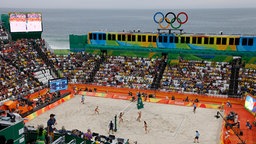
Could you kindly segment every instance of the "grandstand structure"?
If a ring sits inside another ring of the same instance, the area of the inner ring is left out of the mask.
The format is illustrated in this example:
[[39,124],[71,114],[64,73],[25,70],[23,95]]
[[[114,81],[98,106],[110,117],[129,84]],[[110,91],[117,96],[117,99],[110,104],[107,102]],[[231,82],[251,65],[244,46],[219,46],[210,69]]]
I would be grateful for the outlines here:
[[[70,35],[70,52],[68,54],[60,55],[52,52],[47,48],[46,43],[41,37],[42,30],[30,32],[11,32],[8,15],[4,15],[2,18],[0,46],[1,73],[0,94],[1,110],[13,112],[16,111],[23,117],[27,117],[25,121],[33,118],[74,97],[76,94],[85,92],[89,95],[104,95],[110,92],[120,94],[120,97],[114,94],[108,97],[130,100],[132,97],[127,94],[129,91],[135,94],[139,91],[144,93],[143,97],[147,97],[154,101],[167,104],[182,104],[184,106],[190,106],[193,102],[184,100],[188,97],[192,100],[199,99],[203,107],[207,107],[209,103],[217,105],[217,108],[221,108],[222,104],[229,101],[234,105],[233,109],[225,107],[226,116],[233,110],[240,115],[240,121],[244,123],[247,119],[253,122],[253,111],[248,112],[244,107],[245,97],[249,95],[254,98],[256,91],[256,52],[256,39],[254,36],[220,35],[177,34],[161,33],[155,34],[136,32],[89,32],[88,35],[79,36],[75,35]],[[245,139],[247,144],[253,144],[255,141],[255,127],[253,127],[253,131],[249,131],[245,126],[241,124],[241,128],[233,127],[224,127],[228,123],[224,123],[221,133],[221,143],[228,143],[229,139],[232,143],[243,143]],[[68,78],[70,84],[68,89],[54,93],[48,91],[48,80],[62,77]],[[77,137],[58,134],[56,138],[56,143],[60,143],[64,139],[65,142],[76,143],[82,143],[86,141]],[[29,129],[27,140],[35,141],[36,133],[35,129]],[[234,134],[227,140],[224,133],[229,129],[234,130]],[[175,101],[170,101],[173,95],[175,97]],[[24,143],[26,142],[17,140],[16,143]],[[0,135],[5,128],[0,128]],[[239,135],[242,130],[244,135]],[[17,135],[14,139],[20,139]],[[211,46],[215,48],[211,50]]]
[[[134,52],[124,52],[121,50],[132,51],[137,51],[145,54],[144,58],[150,54],[151,56],[158,55],[157,62],[159,63],[153,66],[158,66],[157,73],[159,75],[154,75],[149,83],[151,88],[159,89],[158,88],[163,87],[163,83],[168,84],[169,80],[164,78],[169,75],[166,73],[172,69],[179,72],[183,70],[183,75],[191,75],[196,76],[200,75],[200,79],[197,78],[193,81],[197,81],[197,87],[203,87],[202,84],[203,79],[210,79],[215,82],[210,82],[212,87],[222,87],[206,93],[217,94],[223,94],[229,97],[242,97],[241,91],[238,83],[242,80],[242,73],[249,71],[253,71],[255,67],[255,51],[256,47],[253,44],[255,40],[254,36],[215,35],[179,34],[179,35],[164,33],[155,34],[136,32],[89,32],[88,35],[80,36],[70,35],[70,51],[77,51],[85,49],[88,51],[95,51],[100,49],[103,55],[107,55],[107,52],[117,51],[121,53],[125,53],[124,57]],[[204,75],[205,70],[212,75]],[[191,67],[190,71],[184,70]],[[193,89],[188,91],[194,93]],[[221,73],[221,75],[215,74],[213,73]],[[102,66],[107,66],[111,63],[107,64]],[[165,79],[161,84],[159,82]],[[148,39],[156,39],[153,41]],[[173,83],[177,83],[175,79]],[[253,90],[249,93],[254,93]],[[151,71],[156,69],[150,69]]]

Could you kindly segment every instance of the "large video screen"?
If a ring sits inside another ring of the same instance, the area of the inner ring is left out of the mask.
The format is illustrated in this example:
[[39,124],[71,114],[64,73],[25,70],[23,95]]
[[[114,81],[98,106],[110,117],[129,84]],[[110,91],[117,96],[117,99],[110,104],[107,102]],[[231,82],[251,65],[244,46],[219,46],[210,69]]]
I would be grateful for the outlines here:
[[66,78],[60,78],[58,79],[52,79],[48,81],[49,89],[50,89],[50,93],[62,90],[66,90],[68,87],[68,79]]
[[25,13],[24,12],[20,13],[15,12],[11,12],[10,14],[9,12],[10,31],[13,32],[41,32],[42,30],[42,14],[37,12]]
[[252,112],[256,113],[256,98],[251,97],[253,96],[247,95],[245,102],[245,108]]

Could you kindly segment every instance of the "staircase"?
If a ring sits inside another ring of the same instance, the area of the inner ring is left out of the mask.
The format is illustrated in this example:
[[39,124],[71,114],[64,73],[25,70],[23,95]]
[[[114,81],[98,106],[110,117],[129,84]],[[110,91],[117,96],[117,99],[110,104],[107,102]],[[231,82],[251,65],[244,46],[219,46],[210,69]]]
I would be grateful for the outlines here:
[[163,74],[167,64],[167,54],[162,54],[163,57],[160,63],[159,70],[160,71],[156,72],[156,74],[151,85],[151,89],[154,89],[155,90],[159,88],[161,79],[162,79]]
[[236,98],[240,98],[242,97],[240,94],[240,96],[237,94],[238,90],[238,83],[239,75],[239,71],[242,65],[241,62],[241,58],[235,58],[234,60],[233,58],[231,70],[230,81],[228,95],[228,97]]
[[103,50],[102,49],[101,58],[98,60],[97,60],[95,65],[92,71],[89,76],[89,79],[86,79],[87,84],[88,83],[92,83],[94,80],[94,78],[96,74],[100,67],[100,63],[101,64],[105,61],[107,53],[107,51]]
[[33,45],[38,54],[46,64],[46,65],[51,67],[50,71],[51,73],[54,77],[58,77],[59,78],[60,77],[57,70],[55,68],[51,60],[49,60],[47,56],[42,50],[40,47],[40,45],[35,43],[34,41]]

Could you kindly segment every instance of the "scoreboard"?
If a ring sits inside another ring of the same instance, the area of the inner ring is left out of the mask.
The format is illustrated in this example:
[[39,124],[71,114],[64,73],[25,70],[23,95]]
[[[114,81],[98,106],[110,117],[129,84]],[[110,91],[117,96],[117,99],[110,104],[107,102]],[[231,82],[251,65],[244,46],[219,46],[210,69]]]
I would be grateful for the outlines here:
[[10,12],[9,15],[10,31],[13,32],[42,32],[42,14],[38,12],[28,12],[30,13],[22,12]]
[[67,78],[61,78],[57,79],[52,79],[48,81],[48,85],[50,90],[50,94],[51,93],[62,90],[66,90],[68,87],[68,82]]
[[256,98],[252,97],[254,96],[248,95],[246,97],[245,104],[245,108],[249,110],[251,112],[256,113]]

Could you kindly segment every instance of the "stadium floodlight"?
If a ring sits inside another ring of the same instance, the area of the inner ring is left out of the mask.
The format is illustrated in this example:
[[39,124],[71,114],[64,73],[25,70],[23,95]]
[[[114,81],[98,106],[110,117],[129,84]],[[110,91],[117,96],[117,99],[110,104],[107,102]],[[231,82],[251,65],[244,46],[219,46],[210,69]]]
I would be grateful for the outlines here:
[[[217,111],[217,113],[214,117],[217,119],[221,118],[220,117],[224,120],[226,124],[229,124],[227,121],[219,111]],[[231,129],[233,132],[238,138],[241,142],[242,143],[236,143],[239,144],[245,144],[247,143],[243,140],[241,138],[233,129],[231,126]]]

